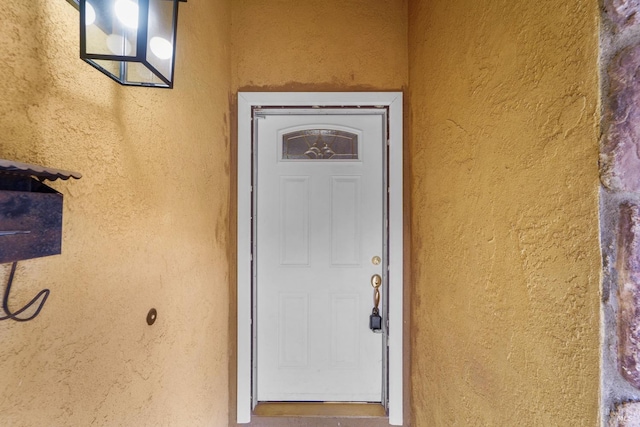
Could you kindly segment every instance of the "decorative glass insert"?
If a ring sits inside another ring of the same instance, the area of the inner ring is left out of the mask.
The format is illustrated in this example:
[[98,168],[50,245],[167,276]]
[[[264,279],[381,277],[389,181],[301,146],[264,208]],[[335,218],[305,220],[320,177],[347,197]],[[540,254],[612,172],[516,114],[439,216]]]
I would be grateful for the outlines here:
[[358,160],[358,135],[356,134],[343,131],[326,129],[313,129],[291,132],[283,135],[282,156],[283,160]]

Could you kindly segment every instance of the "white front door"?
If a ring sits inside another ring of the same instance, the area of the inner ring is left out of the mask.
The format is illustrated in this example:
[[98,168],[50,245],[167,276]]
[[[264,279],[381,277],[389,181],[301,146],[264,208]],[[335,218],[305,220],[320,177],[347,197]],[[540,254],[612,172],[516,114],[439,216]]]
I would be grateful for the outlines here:
[[[386,354],[385,335],[369,330],[369,318],[374,304],[371,277],[378,274],[386,281],[385,225],[386,115],[383,109],[354,110],[326,109],[315,112],[305,110],[264,108],[254,112],[254,154],[255,276],[257,385],[257,401],[345,401],[382,402]],[[380,313],[385,316],[385,301],[380,302]]]

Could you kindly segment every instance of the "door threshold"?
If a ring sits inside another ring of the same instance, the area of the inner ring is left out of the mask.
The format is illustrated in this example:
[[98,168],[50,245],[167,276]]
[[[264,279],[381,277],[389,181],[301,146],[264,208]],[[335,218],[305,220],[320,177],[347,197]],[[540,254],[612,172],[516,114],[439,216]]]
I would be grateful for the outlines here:
[[262,417],[350,417],[360,418],[371,417],[386,417],[385,408],[379,403],[353,403],[331,402],[260,402],[254,409],[254,415]]

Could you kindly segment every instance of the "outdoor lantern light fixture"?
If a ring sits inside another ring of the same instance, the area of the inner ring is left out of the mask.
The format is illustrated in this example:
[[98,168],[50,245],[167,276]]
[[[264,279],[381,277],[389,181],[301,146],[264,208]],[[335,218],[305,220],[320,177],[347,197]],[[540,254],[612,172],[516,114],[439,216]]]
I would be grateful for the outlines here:
[[178,6],[179,1],[187,2],[187,0],[79,0],[80,20],[80,57],[94,67],[123,85],[144,86],[167,88],[172,88],[173,84]]

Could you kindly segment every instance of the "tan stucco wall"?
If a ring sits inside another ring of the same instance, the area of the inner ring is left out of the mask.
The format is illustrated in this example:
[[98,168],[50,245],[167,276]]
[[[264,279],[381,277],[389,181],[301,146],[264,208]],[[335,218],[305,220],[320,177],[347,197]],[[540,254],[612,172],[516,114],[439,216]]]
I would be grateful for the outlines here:
[[[599,259],[597,225],[597,3],[577,0],[540,2],[479,0],[360,0],[192,1],[181,4],[176,87],[172,91],[121,87],[78,59],[77,13],[65,0],[8,2],[0,12],[0,157],[80,171],[85,175],[80,181],[53,183],[65,196],[63,255],[20,263],[11,304],[17,308],[46,286],[52,294],[38,319],[28,323],[0,322],[0,425],[22,426],[115,425],[233,425],[233,392],[229,403],[229,375],[235,372],[233,351],[234,269],[233,217],[235,94],[237,90],[406,90],[407,204],[411,272],[412,420],[414,426],[597,425]],[[159,320],[151,327],[144,320],[151,306],[158,310]],[[0,280],[6,280],[9,268],[2,266]]]
[[[230,12],[227,0],[192,1],[180,4],[176,84],[173,90],[123,88],[78,59],[78,12],[64,0],[4,2],[0,16],[0,157],[83,172],[84,178],[75,182],[57,182],[52,185],[64,194],[63,255],[20,262],[10,305],[20,307],[42,288],[49,287],[52,293],[38,318],[28,323],[0,321],[0,426],[149,426],[226,426],[228,402],[228,262],[227,258],[230,157],[229,97],[230,81]],[[151,327],[145,321],[149,308],[158,309],[158,321]],[[10,270],[2,265],[0,279],[4,283]]]
[[267,1],[245,0],[232,2],[233,86],[239,90],[325,91],[332,90],[341,91],[362,89],[371,90],[399,90],[407,83],[407,53],[406,48],[407,26],[406,0],[356,0],[336,1],[310,0],[306,1],[286,0]]
[[599,309],[598,178],[598,90],[597,61],[598,3],[578,0],[522,1],[415,0],[410,3],[409,23],[412,196],[412,261],[414,288],[412,296],[412,354],[413,420],[415,426],[598,426]]

